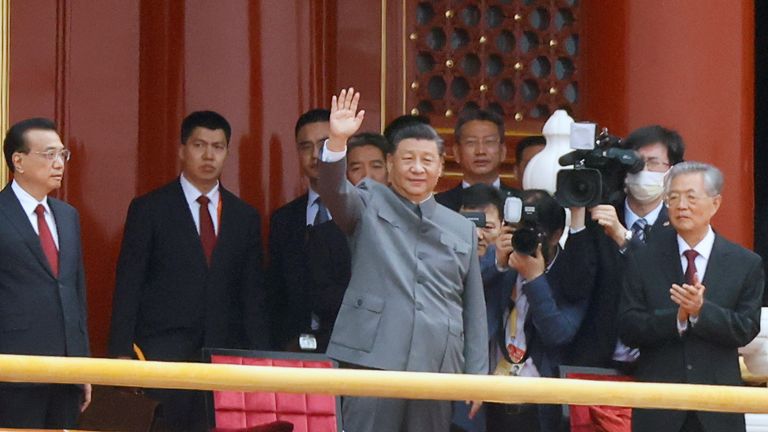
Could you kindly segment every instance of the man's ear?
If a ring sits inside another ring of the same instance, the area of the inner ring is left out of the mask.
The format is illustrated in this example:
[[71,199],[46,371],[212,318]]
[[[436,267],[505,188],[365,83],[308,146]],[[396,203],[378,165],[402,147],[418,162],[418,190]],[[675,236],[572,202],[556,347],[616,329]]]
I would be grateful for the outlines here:
[[455,142],[451,147],[451,151],[452,155],[456,162],[460,164],[461,160],[459,145],[461,145],[457,142]]
[[22,155],[23,154],[19,152],[15,152],[12,156],[12,163],[14,167],[14,172],[22,173],[24,172],[23,168],[22,159],[23,161]]
[[440,157],[440,164],[439,168],[438,177],[442,177],[443,172],[445,163],[445,157],[446,156],[442,155]]

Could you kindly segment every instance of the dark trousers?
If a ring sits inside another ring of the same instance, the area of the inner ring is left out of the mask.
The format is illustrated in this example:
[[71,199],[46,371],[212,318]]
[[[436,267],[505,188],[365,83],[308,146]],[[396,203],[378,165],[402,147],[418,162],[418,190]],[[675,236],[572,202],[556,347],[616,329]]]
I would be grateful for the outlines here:
[[79,412],[79,406],[83,396],[82,389],[74,385],[62,385],[34,384],[30,385],[4,384],[0,386],[0,427],[20,428],[55,429],[76,428]]
[[704,430],[695,412],[689,411],[687,414],[685,421],[682,426],[680,432],[703,432]]
[[155,419],[153,430],[158,431],[200,432],[208,430],[206,415],[205,392],[200,391],[157,389],[146,389],[145,394],[160,403]]
[[515,404],[503,404],[489,403],[487,405],[486,416],[487,432],[538,432],[540,429],[538,410],[537,406],[532,404],[525,404],[521,405]]

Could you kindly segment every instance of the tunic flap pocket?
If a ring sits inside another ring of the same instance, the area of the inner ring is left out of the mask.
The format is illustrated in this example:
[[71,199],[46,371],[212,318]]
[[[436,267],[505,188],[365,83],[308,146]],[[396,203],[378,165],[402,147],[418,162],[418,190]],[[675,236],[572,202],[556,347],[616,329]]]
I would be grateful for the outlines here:
[[463,327],[461,323],[462,322],[456,321],[458,320],[449,319],[448,323],[449,331],[452,335],[459,337],[463,337]]
[[389,208],[383,207],[385,208],[379,208],[377,212],[378,216],[383,219],[391,225],[395,227],[399,227],[398,219]]
[[462,254],[466,254],[470,252],[471,246],[467,243],[463,241],[446,234],[440,234],[440,242],[445,245],[450,247],[456,252]]
[[358,295],[352,297],[352,305],[356,308],[363,308],[373,312],[381,313],[383,310],[385,302],[384,299],[374,295],[369,294],[365,295]]

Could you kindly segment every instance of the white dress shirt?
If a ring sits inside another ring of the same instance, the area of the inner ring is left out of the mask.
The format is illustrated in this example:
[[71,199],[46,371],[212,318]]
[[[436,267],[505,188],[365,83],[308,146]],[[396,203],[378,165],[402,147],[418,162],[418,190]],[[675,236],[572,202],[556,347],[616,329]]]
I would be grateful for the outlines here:
[[[698,254],[694,260],[697,278],[701,282],[704,278],[708,262],[715,240],[715,234],[709,225],[707,233],[701,241],[693,247],[687,244],[683,238],[678,233],[677,238],[681,266],[684,274],[687,270],[688,265],[688,261],[683,252],[691,249],[695,250]],[[688,328],[688,322],[693,326],[698,322],[698,317],[689,317],[687,322],[677,322],[678,332],[682,335]]]
[[[500,177],[498,177],[495,181],[491,183],[491,186],[497,189],[497,190],[500,189],[501,185]],[[463,180],[461,181],[462,189],[465,189],[471,186],[470,184]]]
[[653,226],[658,218],[664,204],[663,201],[658,204],[658,206],[651,211],[646,215],[642,217],[633,212],[629,205],[628,200],[625,199],[625,227],[630,230],[633,225],[638,219],[642,218],[646,220],[648,227]]
[[[200,233],[200,219],[199,215],[201,204],[196,201],[203,193],[196,188],[182,173],[180,177],[180,182],[188,205],[194,221],[198,234]],[[209,198],[208,210],[212,220],[214,228],[214,232],[218,235],[219,229],[218,207],[220,198],[219,182],[217,181],[216,185],[205,195]]]
[[[306,211],[306,225],[313,225],[316,217],[319,210],[319,204],[316,202],[320,195],[310,187],[308,189],[308,199]],[[332,216],[327,208],[325,210],[328,216],[328,220],[332,220]]]
[[20,203],[34,230],[39,236],[38,217],[35,211],[38,205],[42,205],[45,209],[44,217],[51,233],[57,249],[59,249],[59,239],[55,220],[47,200],[47,196],[41,201],[39,201],[26,191],[14,180],[11,185],[13,191]]

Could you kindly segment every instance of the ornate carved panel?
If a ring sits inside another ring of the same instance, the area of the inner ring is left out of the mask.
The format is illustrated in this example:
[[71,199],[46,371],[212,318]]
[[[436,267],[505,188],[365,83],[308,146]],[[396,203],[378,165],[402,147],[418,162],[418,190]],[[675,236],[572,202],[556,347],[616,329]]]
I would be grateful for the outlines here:
[[508,121],[508,128],[520,129],[531,123],[540,125],[555,109],[565,108],[572,112],[578,106],[578,51],[579,37],[577,0],[436,0],[411,2],[406,12],[407,41],[406,45],[407,109],[429,116],[438,127],[453,125],[454,117],[466,109],[486,108],[502,114]]

